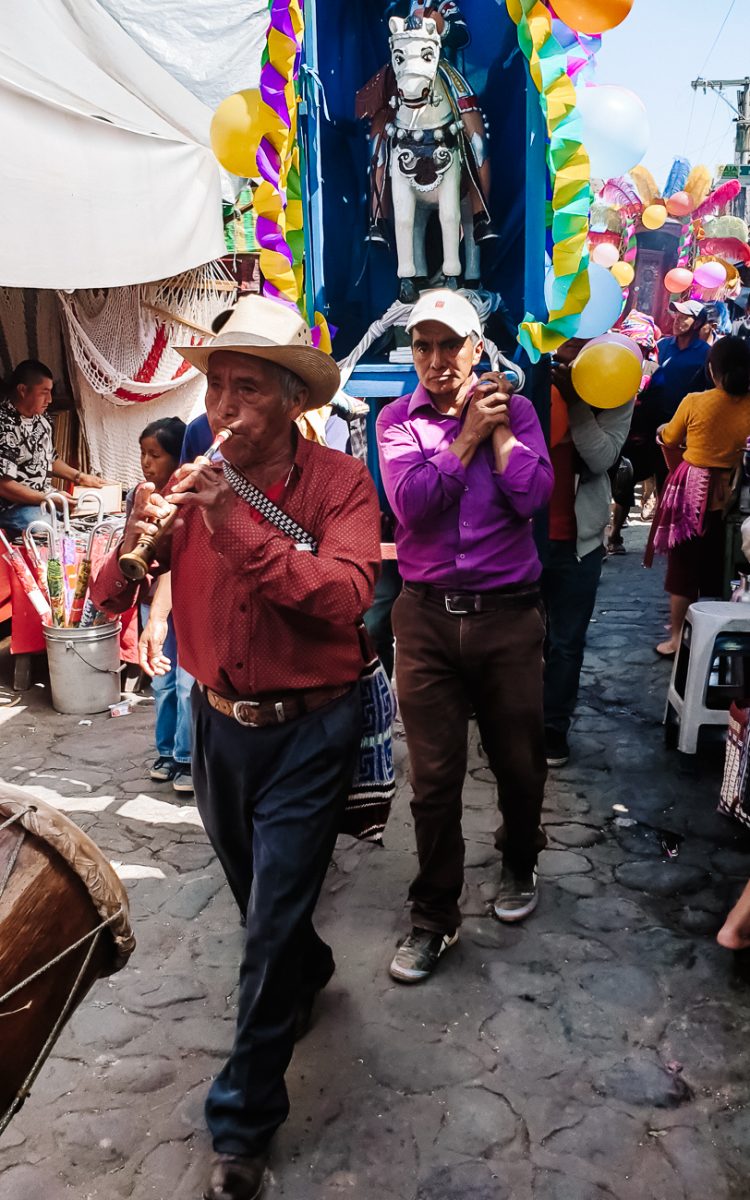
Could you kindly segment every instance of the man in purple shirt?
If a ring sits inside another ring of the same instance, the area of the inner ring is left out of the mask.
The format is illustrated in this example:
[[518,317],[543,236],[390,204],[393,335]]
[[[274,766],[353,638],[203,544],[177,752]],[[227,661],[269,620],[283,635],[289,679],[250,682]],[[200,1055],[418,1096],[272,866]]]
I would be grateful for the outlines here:
[[451,290],[425,292],[412,311],[408,325],[419,384],[415,392],[385,407],[377,421],[382,480],[396,519],[395,539],[404,588],[393,609],[397,690],[410,756],[419,871],[409,891],[413,929],[400,945],[390,967],[391,975],[401,982],[419,982],[432,972],[442,952],[457,940],[463,882],[462,790],[466,772],[469,715],[475,711],[483,747],[496,778],[503,825],[496,842],[503,851],[502,878],[493,911],[500,920],[514,922],[526,917],[537,904],[536,859],[546,841],[539,825],[546,772],[543,720],[543,646],[545,627],[539,589],[541,567],[533,539],[531,517],[550,497],[554,479],[541,428],[531,403],[522,396],[511,396],[508,382],[496,374],[475,377],[483,349],[480,319],[470,302]]

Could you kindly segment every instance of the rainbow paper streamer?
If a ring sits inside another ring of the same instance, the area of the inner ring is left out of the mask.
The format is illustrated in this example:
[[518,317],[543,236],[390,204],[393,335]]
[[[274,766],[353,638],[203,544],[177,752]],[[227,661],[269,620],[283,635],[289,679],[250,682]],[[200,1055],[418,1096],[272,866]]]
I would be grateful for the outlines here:
[[690,269],[692,270],[693,265],[695,241],[694,230],[692,222],[682,225],[681,235],[678,247],[677,267]]
[[[264,295],[288,305],[304,309],[304,239],[302,190],[299,146],[297,140],[297,85],[304,32],[304,19],[299,0],[269,0],[270,21],[262,61],[259,91],[264,102],[262,132],[256,156],[262,181],[255,193],[253,205],[256,217],[255,234],[260,250],[260,268],[264,278]],[[331,333],[324,316],[316,311],[312,328],[313,344],[331,353]]]
[[576,94],[569,72],[569,54],[554,35],[552,12],[542,0],[507,0],[508,12],[518,28],[519,45],[528,61],[532,79],[538,89],[550,143],[547,156],[552,186],[552,255],[554,278],[551,310],[546,324],[527,313],[519,328],[518,339],[533,363],[577,333],[581,313],[590,299],[587,241],[592,193],[590,183],[590,161],[582,142],[582,124],[576,109]]
[[255,193],[256,238],[260,248],[260,268],[264,278],[264,295],[296,308],[300,295],[300,272],[295,270],[295,256],[286,235],[301,228],[301,195],[298,213],[295,208],[289,211],[288,182],[295,158],[297,123],[296,81],[298,77],[304,26],[304,20],[299,0],[269,0],[270,19],[262,61],[260,80],[260,92],[264,103],[261,122],[262,133],[256,155],[261,182]]

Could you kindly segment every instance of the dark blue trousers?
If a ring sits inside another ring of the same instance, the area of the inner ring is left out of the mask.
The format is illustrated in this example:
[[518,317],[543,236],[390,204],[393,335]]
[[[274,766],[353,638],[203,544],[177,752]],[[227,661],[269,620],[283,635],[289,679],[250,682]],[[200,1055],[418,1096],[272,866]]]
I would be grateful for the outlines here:
[[544,725],[563,734],[567,733],[576,704],[588,627],[593,613],[604,553],[600,547],[578,560],[575,541],[549,541],[541,581],[542,596],[547,614],[547,635],[545,644],[544,693]]
[[207,1121],[216,1152],[247,1155],[260,1153],[289,1112],[284,1076],[293,1052],[295,1008],[304,991],[329,978],[333,953],[314,931],[312,917],[336,839],[341,812],[351,783],[361,737],[361,707],[357,689],[313,713],[284,724],[257,729],[245,727],[213,710],[197,686],[193,693],[194,735],[192,768],[196,799],[204,825],[247,924],[241,969],[236,1036],[228,1060],[210,1088],[206,1106]]

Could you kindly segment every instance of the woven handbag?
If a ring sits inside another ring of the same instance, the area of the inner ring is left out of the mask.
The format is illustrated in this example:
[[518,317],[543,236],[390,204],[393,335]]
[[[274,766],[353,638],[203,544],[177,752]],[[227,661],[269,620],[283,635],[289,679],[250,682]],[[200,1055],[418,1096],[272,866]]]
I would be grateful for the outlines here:
[[[362,840],[381,842],[395,793],[395,771],[393,759],[393,725],[396,709],[393,691],[385,669],[371,645],[363,621],[356,623],[364,667],[358,683],[362,714],[362,733],[358,758],[350,791],[341,817],[340,832]],[[225,479],[236,493],[265,517],[271,524],[295,543],[297,549],[317,553],[317,540],[225,461],[223,467]]]
[[718,811],[737,820],[745,826],[750,828],[750,806],[747,795],[748,777],[748,768],[750,761],[750,708],[742,707],[733,702],[730,711],[725,756],[725,764],[720,796]]

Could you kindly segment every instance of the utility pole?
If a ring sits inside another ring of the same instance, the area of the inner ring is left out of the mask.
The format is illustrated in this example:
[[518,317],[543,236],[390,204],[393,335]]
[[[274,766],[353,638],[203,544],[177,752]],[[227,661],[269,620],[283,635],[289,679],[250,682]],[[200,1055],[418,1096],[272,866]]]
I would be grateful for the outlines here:
[[[692,81],[691,86],[694,90],[702,89],[705,95],[709,89],[718,93],[725,101],[735,114],[736,134],[734,163],[737,170],[736,174],[743,186],[742,197],[744,201],[736,215],[745,216],[750,214],[750,75],[742,79],[723,79],[707,80],[702,78]],[[732,105],[723,95],[723,88],[737,87],[737,106]]]
[[737,127],[735,149],[735,164],[739,166],[750,166],[750,76],[743,79],[728,79],[708,80],[700,78],[690,83],[693,90],[703,89],[705,95],[709,89],[722,93],[725,87],[739,87],[738,98],[736,109],[730,104],[736,115],[736,123]]

